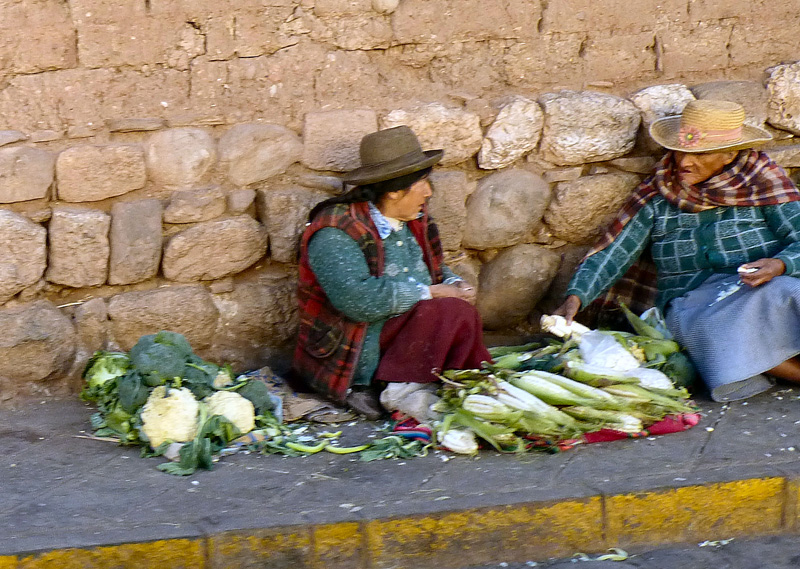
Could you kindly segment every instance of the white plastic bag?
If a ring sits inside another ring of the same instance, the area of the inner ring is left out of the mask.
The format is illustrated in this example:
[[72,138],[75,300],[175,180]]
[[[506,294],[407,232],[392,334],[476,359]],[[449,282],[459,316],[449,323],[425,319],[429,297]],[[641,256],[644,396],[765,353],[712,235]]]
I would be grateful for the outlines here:
[[593,330],[582,335],[579,344],[579,351],[585,363],[621,372],[629,371],[639,367],[639,361],[612,336],[599,331]]
[[402,383],[390,382],[380,395],[381,405],[390,412],[396,410],[412,417],[421,423],[428,423],[432,421],[441,419],[441,414],[431,409],[440,399],[436,393],[438,385],[434,383]]
[[639,386],[649,389],[673,389],[674,385],[667,375],[657,369],[645,368],[637,368],[625,374],[629,377],[633,377],[639,380]]

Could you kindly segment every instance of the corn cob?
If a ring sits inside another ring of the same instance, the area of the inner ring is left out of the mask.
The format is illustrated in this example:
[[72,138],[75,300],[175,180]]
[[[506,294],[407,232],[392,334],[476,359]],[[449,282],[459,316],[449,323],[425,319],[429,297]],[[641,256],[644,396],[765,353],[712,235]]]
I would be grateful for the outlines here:
[[624,395],[628,394],[632,397],[649,400],[650,404],[659,406],[677,413],[692,412],[693,410],[686,402],[669,397],[643,388],[637,385],[616,385],[605,389],[612,394]]
[[499,369],[516,370],[522,367],[523,363],[532,358],[532,354],[528,352],[517,353],[516,351],[499,357],[494,360],[494,363],[485,366],[489,369],[495,370]]
[[562,412],[533,395],[504,381],[498,381],[498,392],[495,396],[499,401],[511,407],[542,416],[560,425],[575,427],[576,423],[572,417]]
[[605,391],[581,382],[575,381],[557,374],[536,370],[525,373],[525,375],[534,374],[547,380],[554,384],[570,391],[582,398],[589,399],[602,402],[604,406],[609,405],[613,405],[618,402],[617,398]]
[[629,322],[636,332],[641,335],[655,339],[662,340],[666,337],[663,333],[648,324],[643,320],[632,312],[624,303],[620,303],[620,306]]
[[495,358],[512,353],[530,352],[542,346],[540,342],[527,343],[529,344],[510,346],[499,346],[489,347],[488,350],[491,356]]
[[486,395],[473,394],[466,397],[462,404],[462,409],[476,416],[486,420],[504,423],[512,423],[519,419],[522,415],[521,411],[515,410],[494,398]]
[[585,333],[590,331],[590,329],[574,321],[568,325],[564,317],[557,315],[543,315],[540,320],[540,325],[543,330],[558,337],[565,338],[575,337],[578,338]]
[[655,359],[659,356],[667,357],[671,354],[679,351],[680,347],[675,341],[666,339],[661,340],[637,336],[632,339],[640,349],[641,348],[647,360],[651,361]]
[[655,394],[664,396],[672,399],[679,400],[687,400],[690,398],[690,394],[685,387],[676,387],[674,386],[668,389],[654,388],[648,388],[648,391]]
[[509,379],[509,383],[539,398],[546,403],[553,405],[591,405],[591,400],[578,396],[573,392],[552,382],[538,374],[534,373],[525,373]]
[[589,407],[572,406],[574,407],[564,407],[564,412],[569,414],[578,419],[593,421],[601,421],[605,427],[624,432],[631,433],[639,432],[643,430],[643,426],[642,422],[631,414],[605,410],[596,409]]
[[488,372],[484,370],[474,369],[457,370],[449,369],[443,371],[442,374],[445,378],[455,382],[474,381],[484,380],[488,374]]
[[519,431],[532,434],[557,437],[564,437],[569,436],[575,433],[576,429],[572,428],[565,430],[563,426],[559,425],[551,420],[539,415],[530,413],[523,413],[523,416],[514,424],[514,428]]
[[616,384],[601,388],[603,390],[612,395],[627,401],[630,403],[648,405],[652,400],[650,396],[637,393],[623,389],[622,390],[623,384]]
[[625,372],[618,371],[577,361],[567,361],[565,364],[565,374],[571,379],[596,387],[601,387],[619,383],[635,383],[639,381],[634,378],[627,376]]
[[453,414],[449,415],[443,420],[441,431],[448,432],[450,424],[459,425],[468,429],[486,441],[498,450],[504,450],[496,438],[501,435],[513,434],[515,428],[507,425],[500,425],[485,421],[479,420],[463,410],[456,410]]

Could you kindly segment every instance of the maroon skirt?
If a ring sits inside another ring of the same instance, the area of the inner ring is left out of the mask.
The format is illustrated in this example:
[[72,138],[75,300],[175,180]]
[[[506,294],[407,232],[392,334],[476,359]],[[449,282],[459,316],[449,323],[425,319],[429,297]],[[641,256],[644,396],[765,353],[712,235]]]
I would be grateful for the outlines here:
[[482,361],[491,361],[491,357],[483,342],[482,322],[478,310],[462,299],[448,297],[420,301],[408,312],[390,319],[385,323],[380,336],[381,358],[374,378],[379,381],[425,383],[439,380],[431,370],[479,368]]

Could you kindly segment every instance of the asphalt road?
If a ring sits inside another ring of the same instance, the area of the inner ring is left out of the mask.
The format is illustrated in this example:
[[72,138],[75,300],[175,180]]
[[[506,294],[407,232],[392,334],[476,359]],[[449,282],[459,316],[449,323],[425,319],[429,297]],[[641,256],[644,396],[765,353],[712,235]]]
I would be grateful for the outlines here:
[[597,560],[604,552],[590,553],[587,560],[578,556],[571,558],[546,561],[531,561],[520,563],[505,563],[501,561],[495,564],[470,568],[474,569],[528,569],[533,566],[539,569],[796,569],[800,568],[800,535],[767,536],[759,539],[735,539],[682,545],[637,552],[628,552],[628,560],[621,561]]

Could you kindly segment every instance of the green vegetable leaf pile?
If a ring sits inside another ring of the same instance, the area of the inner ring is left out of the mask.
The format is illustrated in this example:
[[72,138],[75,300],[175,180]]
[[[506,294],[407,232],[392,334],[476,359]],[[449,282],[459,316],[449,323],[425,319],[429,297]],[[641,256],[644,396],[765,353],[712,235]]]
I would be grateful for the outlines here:
[[[80,398],[96,404],[98,411],[90,417],[95,436],[115,438],[123,445],[141,445],[146,456],[162,456],[173,442],[181,444],[178,461],[160,465],[160,469],[171,474],[189,475],[199,468],[211,469],[214,455],[242,434],[235,425],[248,425],[246,429],[274,423],[275,401],[262,381],[244,377],[236,379],[230,367],[206,361],[194,354],[189,343],[183,335],[169,331],[162,331],[157,334],[142,336],[128,353],[113,351],[98,351],[90,359],[84,371],[85,385]],[[212,415],[204,400],[216,401],[212,395],[220,391],[228,391],[226,404]]]

